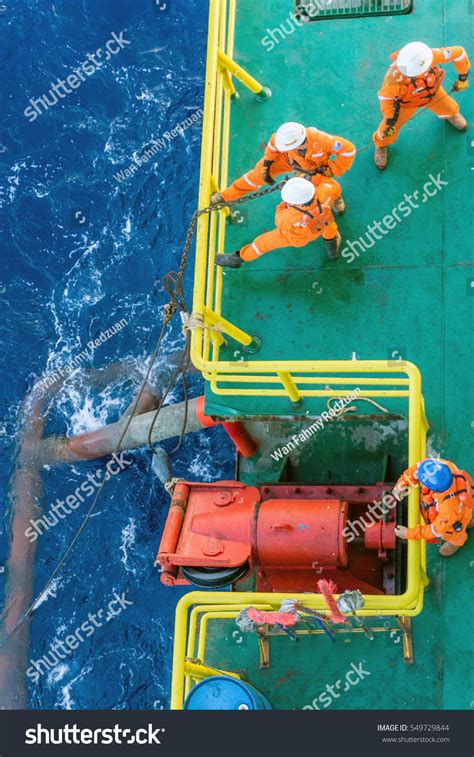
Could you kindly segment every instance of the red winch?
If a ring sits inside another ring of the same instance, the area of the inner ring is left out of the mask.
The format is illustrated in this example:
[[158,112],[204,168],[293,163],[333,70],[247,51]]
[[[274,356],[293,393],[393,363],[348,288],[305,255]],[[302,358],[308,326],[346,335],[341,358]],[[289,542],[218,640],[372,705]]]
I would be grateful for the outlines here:
[[179,482],[175,487],[157,558],[162,568],[161,581],[167,585],[192,584],[208,588],[221,588],[238,580],[249,579],[255,571],[256,591],[316,591],[316,581],[322,577],[333,578],[341,591],[346,588],[359,589],[366,593],[384,593],[384,565],[388,562],[387,551],[395,548],[394,523],[374,523],[365,541],[348,540],[346,524],[350,508],[354,508],[353,517],[359,517],[375,495],[381,495],[382,484],[374,487],[269,485],[258,488],[233,481],[221,481],[214,483]]

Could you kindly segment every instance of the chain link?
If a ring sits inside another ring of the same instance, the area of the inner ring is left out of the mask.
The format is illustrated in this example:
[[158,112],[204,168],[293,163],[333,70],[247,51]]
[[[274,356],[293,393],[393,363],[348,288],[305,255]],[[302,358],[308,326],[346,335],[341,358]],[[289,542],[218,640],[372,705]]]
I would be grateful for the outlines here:
[[285,185],[287,178],[273,185],[265,187],[257,192],[246,195],[231,201],[214,204],[201,209],[196,210],[193,214],[188,230],[181,258],[180,266],[176,276],[176,286],[182,290],[182,284],[192,243],[198,220],[202,215],[207,214],[227,208],[231,208],[235,206],[272,193],[281,189]]
[[165,400],[179,375],[181,373],[185,397],[185,409],[182,428],[177,445],[173,450],[174,453],[180,446],[185,433],[188,413],[188,403],[186,377],[190,356],[190,347],[191,329],[185,326],[190,323],[190,316],[186,305],[184,293],[184,277],[191,247],[198,220],[202,215],[211,213],[227,207],[231,207],[274,192],[282,188],[286,181],[286,179],[278,183],[232,201],[215,204],[195,211],[191,219],[180,260],[178,271],[170,271],[163,278],[163,285],[170,298],[169,302],[164,306],[164,319],[163,328],[158,341],[157,350],[159,350],[167,328],[176,312],[179,312],[182,317],[186,342],[184,353],[168,384],[161,397],[150,424],[148,431],[148,443],[150,450],[154,452],[152,434]]

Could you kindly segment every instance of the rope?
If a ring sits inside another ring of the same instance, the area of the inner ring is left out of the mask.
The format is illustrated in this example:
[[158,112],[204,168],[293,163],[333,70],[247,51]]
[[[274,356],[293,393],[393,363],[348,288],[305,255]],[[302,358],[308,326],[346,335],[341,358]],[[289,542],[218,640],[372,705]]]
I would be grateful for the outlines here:
[[[170,297],[170,302],[164,306],[164,318],[160,333],[143,381],[114,452],[119,452],[123,441],[127,433],[161,347],[162,342],[168,326],[177,311],[181,313],[186,341],[184,353],[168,384],[150,425],[148,436],[148,445],[153,453],[152,433],[161,409],[179,374],[182,374],[183,385],[185,396],[185,410],[183,424],[178,443],[172,452],[175,452],[181,445],[186,426],[188,406],[187,389],[185,374],[189,363],[190,343],[190,334],[193,329],[203,327],[194,325],[199,314],[188,314],[184,298],[183,281],[193,238],[199,217],[203,215],[237,205],[277,191],[282,188],[286,181],[284,180],[232,201],[218,203],[195,211],[191,219],[181,257],[180,265],[177,272],[171,271],[163,277],[163,284]],[[47,591],[64,564],[90,519],[94,511],[108,479],[104,478],[89,509],[65,552],[55,567],[43,588],[16,624],[10,633],[0,640],[0,649],[34,612],[37,604]],[[368,398],[358,398],[373,404],[386,412],[387,410]],[[430,107],[426,106],[414,114],[414,119]],[[371,146],[372,142],[356,150],[358,154]],[[5,609],[0,617],[3,622],[5,615]],[[353,408],[345,408],[344,412],[351,412]],[[215,331],[217,327],[205,327]],[[439,101],[450,94],[446,93]]]
[[[363,401],[367,402],[378,408],[380,410],[385,413],[389,413],[389,410],[375,401],[368,397],[361,396],[354,399],[354,402]],[[358,408],[354,405],[353,405],[342,408],[337,414],[342,415],[349,413],[356,412]],[[334,397],[329,397],[327,400],[327,406],[329,410],[333,409],[332,404],[333,402],[337,402],[342,398]],[[325,385],[325,390],[330,390],[333,388],[329,385]]]
[[[89,509],[66,550],[50,575],[43,588],[17,622],[9,634],[5,634],[0,640],[0,650],[7,642],[28,619],[34,612],[38,603],[46,593],[61,569],[93,514],[99,499],[103,491],[108,479],[104,478]],[[164,333],[168,324],[168,317],[165,316],[156,347],[152,355],[144,378],[142,384],[133,404],[131,411],[114,452],[117,453],[121,450],[121,444],[135,415],[137,407],[148,381],[153,365],[156,360]],[[4,621],[6,612],[9,608],[5,608],[0,619]]]
[[224,328],[222,324],[218,323],[214,325],[209,325],[205,324],[203,315],[199,313],[191,313],[191,315],[187,316],[183,324],[182,330],[184,335],[186,335],[188,331],[192,331],[198,329],[206,329],[211,332],[222,333],[224,332]]
[[185,479],[178,477],[174,477],[165,482],[164,487],[167,492],[170,496],[172,496],[175,486],[180,482],[185,480]]
[[[167,329],[176,312],[180,312],[184,325],[189,318],[184,298],[183,281],[192,241],[199,216],[252,200],[279,190],[287,179],[278,183],[232,201],[219,203],[194,212],[187,233],[178,271],[172,271],[163,276],[163,285],[171,299],[163,308],[164,316],[162,325],[155,348],[149,361],[146,373],[121,434],[119,441],[113,453],[118,453],[132,421],[135,416],[137,407],[159,353]],[[58,562],[41,590],[8,634],[4,633],[0,640],[0,649],[34,613],[39,602],[48,590],[65,563],[93,514],[108,480],[104,477],[90,507],[63,555]],[[148,445],[154,453],[151,439],[154,426],[165,401],[175,382],[181,372],[185,399],[185,411],[179,440],[172,453],[178,450],[181,445],[186,426],[188,414],[188,395],[185,375],[189,362],[191,327],[186,334],[186,345],[183,355],[166,388],[150,425],[148,436]],[[4,608],[0,619],[2,623],[11,606]]]
[[[354,402],[363,401],[367,402],[371,404],[385,413],[389,413],[389,410],[370,398],[363,396],[355,398]],[[349,413],[356,412],[358,408],[354,405],[342,408],[339,412],[339,415],[343,415]],[[337,402],[340,398],[331,397],[327,401],[327,405],[328,409],[332,409],[332,402]],[[325,388],[329,389],[332,387],[327,387]]]
[[147,440],[150,451],[154,452],[152,436],[154,428],[164,403],[178,376],[181,372],[185,397],[185,409],[182,427],[177,445],[172,449],[171,454],[175,453],[181,446],[185,432],[188,414],[188,407],[187,388],[185,376],[188,367],[190,356],[190,339],[192,330],[205,327],[215,331],[220,331],[218,326],[213,327],[205,326],[202,315],[197,313],[189,314],[187,308],[184,295],[183,281],[192,242],[199,217],[222,209],[226,207],[231,207],[277,191],[286,183],[286,179],[253,193],[243,196],[232,201],[218,203],[195,211],[190,222],[182,253],[180,266],[177,272],[171,271],[163,277],[163,285],[170,298],[167,308],[171,319],[177,311],[181,314],[182,328],[186,341],[184,355],[171,377],[152,419],[148,432]]

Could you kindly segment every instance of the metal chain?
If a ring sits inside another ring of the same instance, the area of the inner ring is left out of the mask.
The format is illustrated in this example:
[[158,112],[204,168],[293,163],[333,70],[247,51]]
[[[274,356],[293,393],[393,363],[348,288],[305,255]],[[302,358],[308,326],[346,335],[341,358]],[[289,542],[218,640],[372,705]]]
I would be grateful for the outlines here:
[[[217,203],[195,211],[193,215],[187,232],[178,270],[169,272],[163,277],[163,285],[171,300],[164,307],[168,326],[176,312],[180,312],[184,326],[189,320],[189,315],[184,296],[184,277],[191,247],[198,220],[202,215],[207,214],[243,203],[274,192],[282,188],[288,177],[284,180],[255,192],[227,202]],[[159,404],[152,419],[148,432],[148,447],[154,453],[152,434],[163,405],[179,374],[182,376],[185,398],[184,397],[185,409],[183,423],[178,441],[173,451],[177,451],[181,445],[185,432],[188,413],[188,399],[185,375],[189,363],[190,343],[190,331],[185,329],[186,344],[184,353],[165,390],[161,395]],[[160,337],[159,346],[164,336],[164,330]]]
[[192,241],[198,220],[200,216],[224,209],[229,208],[272,193],[281,189],[287,181],[288,177],[281,181],[266,187],[254,193],[248,194],[234,200],[214,204],[201,209],[196,210],[193,214],[188,230],[181,258],[180,266],[177,273],[176,280],[177,285],[182,284]]
[[[165,333],[175,313],[179,311],[183,314],[187,312],[184,296],[183,281],[192,241],[198,218],[205,213],[209,213],[226,207],[235,205],[278,190],[286,182],[282,181],[278,184],[227,203],[221,203],[195,211],[191,220],[181,258],[180,266],[177,272],[171,271],[163,277],[163,284],[170,297],[170,301],[164,307],[164,316],[162,325],[154,351],[147,367],[146,374],[136,397],[130,414],[127,419],[115,451],[119,452],[123,441],[135,416],[137,408],[154,364],[158,356]],[[0,650],[7,642],[33,614],[37,607],[40,600],[48,590],[66,561],[93,514],[104,489],[107,479],[104,478],[87,513],[75,533],[66,550],[50,574],[42,589],[26,610],[10,632],[3,632],[0,636]],[[185,375],[189,359],[189,350],[190,334],[188,333],[183,357],[173,374],[164,394],[161,398],[150,427],[148,439],[150,446],[152,431],[165,400],[179,374],[182,373],[185,390],[185,413],[179,441],[174,450],[178,449],[184,435],[187,416],[187,388],[185,382]],[[4,620],[8,608],[4,608],[0,617],[0,622]]]

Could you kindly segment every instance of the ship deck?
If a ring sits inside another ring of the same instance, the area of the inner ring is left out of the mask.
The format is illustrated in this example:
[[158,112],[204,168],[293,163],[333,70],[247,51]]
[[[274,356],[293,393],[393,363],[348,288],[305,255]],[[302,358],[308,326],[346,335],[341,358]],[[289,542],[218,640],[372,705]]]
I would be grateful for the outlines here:
[[[474,296],[472,207],[473,158],[472,125],[464,135],[425,111],[404,128],[401,138],[391,150],[389,170],[381,174],[374,165],[371,135],[380,120],[376,94],[388,64],[388,55],[409,40],[421,38],[434,46],[460,44],[470,48],[474,14],[466,15],[466,4],[441,0],[419,0],[411,15],[313,22],[295,29],[270,50],[261,40],[283,22],[287,30],[292,0],[237,1],[235,58],[274,93],[263,104],[237,83],[240,99],[232,104],[229,177],[236,177],[255,164],[268,137],[282,121],[296,120],[351,139],[360,151],[352,168],[341,180],[348,211],[338,222],[345,243],[363,238],[369,226],[390,214],[408,194],[419,193],[419,206],[352,263],[343,257],[329,263],[320,240],[302,249],[278,250],[239,270],[225,270],[222,315],[263,341],[259,353],[245,359],[346,359],[409,360],[418,366],[422,374],[431,449],[470,471],[474,470],[471,440],[474,425],[472,378],[474,365],[471,342]],[[355,664],[363,663],[370,675],[331,703],[333,709],[473,708],[472,668],[469,659],[474,620],[471,612],[474,547],[473,538],[453,559],[442,561],[435,546],[428,545],[428,574],[431,580],[423,612],[413,622],[415,664],[404,664],[399,637],[380,633],[372,643],[360,635],[340,640],[334,645],[323,637],[304,636],[296,643],[280,636],[271,640],[271,669],[259,670],[256,639],[235,636],[233,623],[218,620],[211,626],[205,661],[219,668],[244,671],[277,708],[301,709]],[[244,223],[228,225],[225,250],[233,251],[273,224],[275,194],[242,206]],[[232,413],[250,417],[268,412],[261,397],[224,397]],[[444,182],[433,197],[425,196],[423,186],[434,177]],[[467,92],[459,96],[464,114],[472,124],[472,100]],[[296,412],[283,397],[272,406],[273,414]],[[213,411],[224,403],[206,387],[206,408]],[[338,460],[339,477],[352,478],[350,454],[345,461]],[[259,480],[263,475],[247,461],[243,478]],[[222,358],[235,358],[235,343],[222,351]],[[306,472],[295,470],[295,477],[305,478],[312,465],[305,459]],[[454,67],[447,66],[446,83],[455,79]]]

